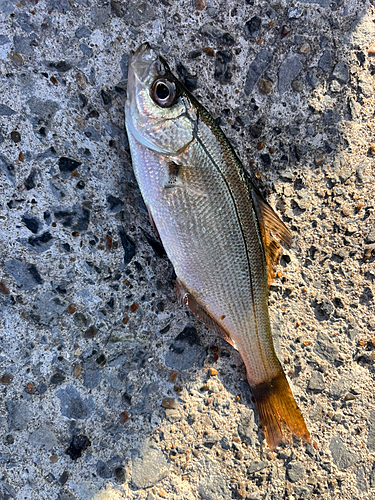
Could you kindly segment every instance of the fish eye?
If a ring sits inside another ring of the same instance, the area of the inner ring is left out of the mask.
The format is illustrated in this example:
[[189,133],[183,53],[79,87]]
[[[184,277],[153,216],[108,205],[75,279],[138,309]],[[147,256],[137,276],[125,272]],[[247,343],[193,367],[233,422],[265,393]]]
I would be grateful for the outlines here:
[[174,82],[170,80],[163,78],[164,79],[159,79],[154,82],[151,89],[151,97],[155,103],[162,107],[168,107],[172,105],[177,99],[178,95],[176,87]]

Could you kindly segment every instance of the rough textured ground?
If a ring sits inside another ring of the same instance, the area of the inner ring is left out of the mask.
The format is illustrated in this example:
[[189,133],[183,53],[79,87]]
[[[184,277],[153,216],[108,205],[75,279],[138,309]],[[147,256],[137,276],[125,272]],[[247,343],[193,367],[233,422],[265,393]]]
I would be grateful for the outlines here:
[[[197,0],[112,1],[72,0],[0,0],[0,168],[1,271],[0,294],[0,500],[146,499],[189,500],[266,499],[371,499],[375,490],[375,416],[374,393],[375,323],[374,305],[375,255],[374,195],[375,171],[375,14],[374,1],[323,0],[292,2]],[[239,355],[177,304],[172,268],[157,243],[132,172],[124,122],[128,53],[146,39],[159,50],[221,125],[256,182],[293,232],[294,245],[284,256],[270,294],[270,308],[278,351],[312,435],[314,446],[294,442],[269,452],[260,431]]]

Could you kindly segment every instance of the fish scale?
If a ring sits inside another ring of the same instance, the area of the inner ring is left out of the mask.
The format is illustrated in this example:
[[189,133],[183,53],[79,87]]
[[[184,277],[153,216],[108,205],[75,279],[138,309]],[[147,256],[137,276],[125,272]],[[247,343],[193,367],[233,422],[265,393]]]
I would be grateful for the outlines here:
[[[128,95],[126,106],[126,123],[134,171],[150,215],[177,275],[179,294],[183,300],[199,318],[238,349],[245,364],[247,376],[265,436],[270,447],[275,448],[281,441],[286,427],[297,436],[310,441],[308,430],[274,350],[268,310],[268,284],[273,275],[272,269],[280,254],[280,247],[272,233],[278,234],[283,241],[290,243],[290,233],[254,187],[228,141],[209,114],[171,73],[167,64],[145,43],[132,56],[129,64]],[[159,97],[156,92],[156,85],[164,86]]]

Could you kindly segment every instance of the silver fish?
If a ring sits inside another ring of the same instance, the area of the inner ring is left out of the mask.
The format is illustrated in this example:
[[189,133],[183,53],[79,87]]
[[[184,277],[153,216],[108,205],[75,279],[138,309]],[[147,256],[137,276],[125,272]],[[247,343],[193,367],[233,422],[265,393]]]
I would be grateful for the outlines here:
[[175,269],[178,281],[178,293],[184,303],[210,328],[219,333],[240,352],[246,368],[247,377],[255,402],[262,428],[269,446],[273,450],[281,442],[286,427],[298,437],[310,442],[310,436],[302,415],[295,401],[281,365],[274,351],[268,308],[268,287],[274,276],[273,268],[280,258],[281,247],[273,235],[277,235],[286,244],[291,244],[291,234],[254,186],[225,136],[204,107],[190,94],[171,72],[167,63],[147,43],[140,46],[129,60],[128,95],[125,109],[127,129],[134,171],[153,224]]

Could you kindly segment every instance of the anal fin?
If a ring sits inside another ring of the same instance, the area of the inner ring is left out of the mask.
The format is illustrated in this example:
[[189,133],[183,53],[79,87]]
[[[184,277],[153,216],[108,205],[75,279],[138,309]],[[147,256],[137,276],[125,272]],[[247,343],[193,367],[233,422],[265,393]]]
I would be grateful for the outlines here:
[[311,443],[311,438],[304,419],[300,410],[294,398],[284,372],[282,371],[276,378],[257,385],[249,385],[254,398],[257,411],[263,432],[265,436],[268,446],[273,450],[281,443],[288,429],[294,435],[303,440]]
[[216,321],[196,299],[188,290],[182,282],[177,278],[177,293],[180,300],[182,304],[188,306],[192,313],[200,319],[204,324],[207,328],[216,333],[222,337],[231,345],[236,348],[235,344],[229,333],[225,329],[225,328]]

